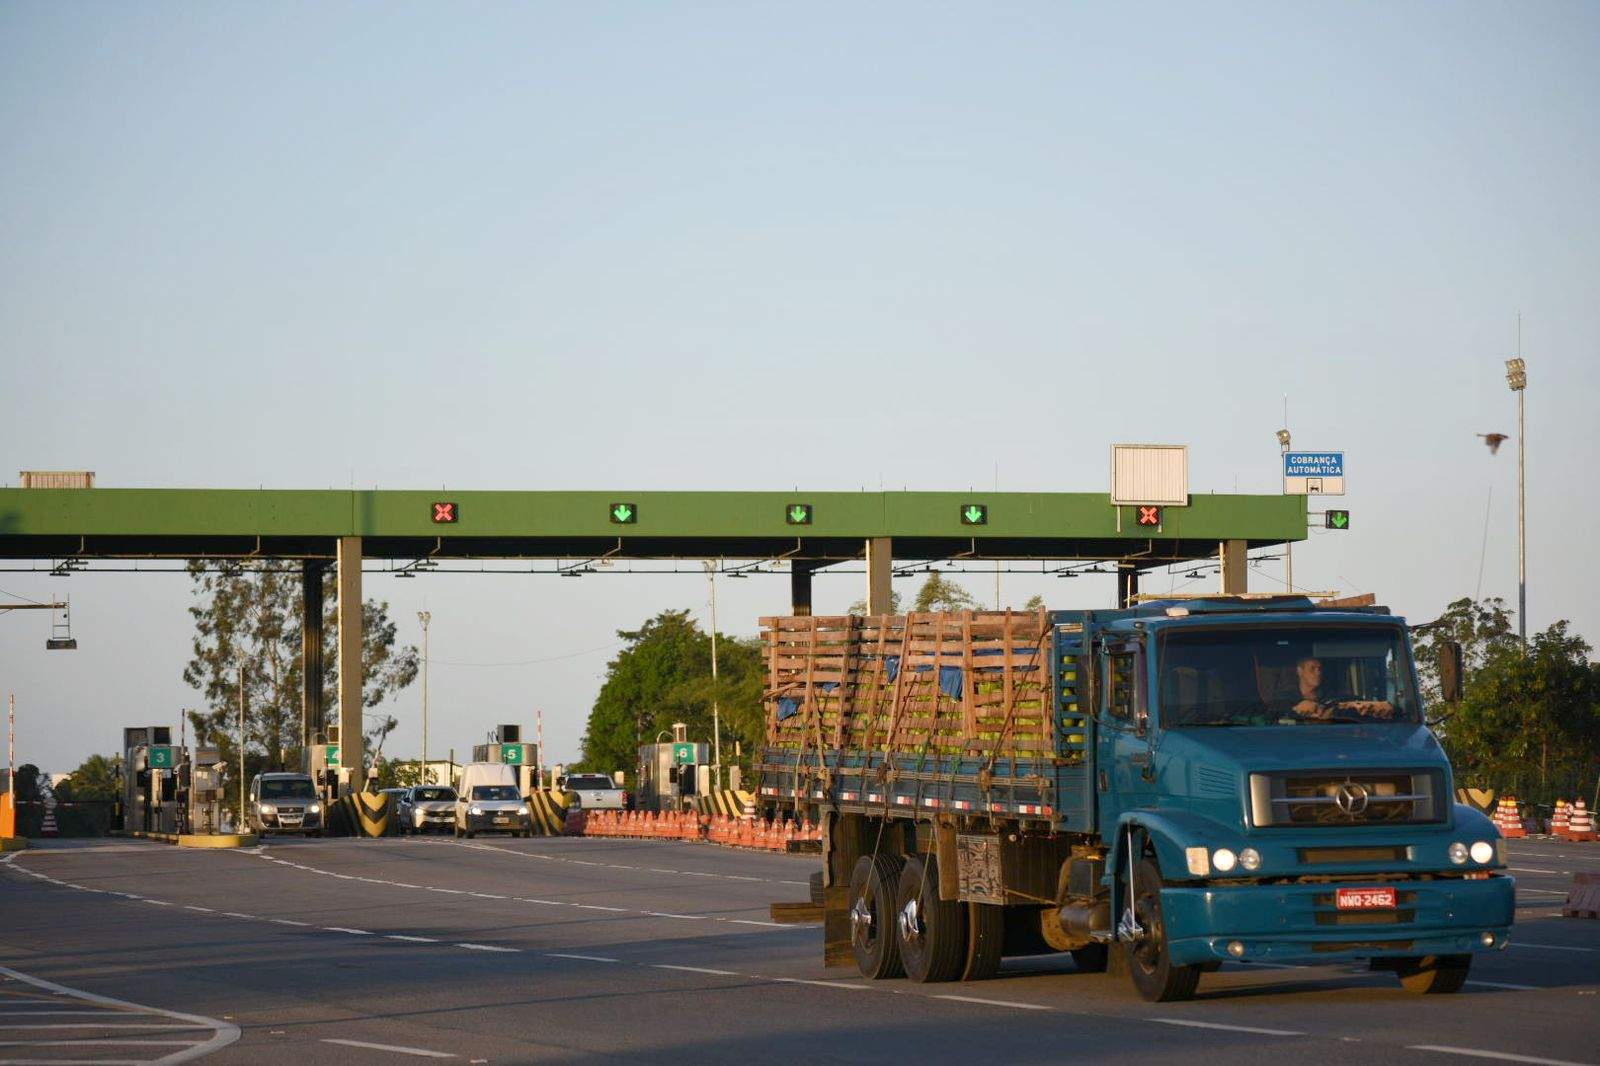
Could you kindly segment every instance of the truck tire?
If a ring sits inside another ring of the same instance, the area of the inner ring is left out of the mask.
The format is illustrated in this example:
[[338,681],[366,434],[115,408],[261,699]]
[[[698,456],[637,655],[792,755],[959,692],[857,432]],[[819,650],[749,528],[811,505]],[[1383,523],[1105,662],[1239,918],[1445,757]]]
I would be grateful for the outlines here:
[[1393,967],[1406,991],[1415,994],[1447,994],[1459,991],[1467,979],[1472,957],[1467,954],[1412,957],[1396,959]]
[[960,977],[961,981],[986,980],[995,977],[1000,967],[1005,936],[1005,923],[1004,906],[971,902],[963,905],[966,909],[967,940],[964,964]]
[[1193,996],[1199,981],[1200,968],[1193,965],[1175,965],[1170,958],[1160,902],[1161,875],[1154,858],[1144,858],[1138,865],[1135,875],[1135,916],[1145,932],[1137,942],[1117,945],[1125,955],[1132,983],[1143,998],[1151,1002],[1165,1002],[1188,999]]
[[919,983],[951,981],[960,976],[967,955],[966,907],[955,901],[946,902],[939,898],[937,862],[931,854],[922,858],[908,858],[900,873],[895,912],[895,927],[902,961],[907,977]]
[[884,979],[902,976],[904,972],[895,933],[895,899],[903,859],[899,856],[880,854],[860,856],[853,869],[850,886],[850,923],[852,952],[861,975],[870,979]]

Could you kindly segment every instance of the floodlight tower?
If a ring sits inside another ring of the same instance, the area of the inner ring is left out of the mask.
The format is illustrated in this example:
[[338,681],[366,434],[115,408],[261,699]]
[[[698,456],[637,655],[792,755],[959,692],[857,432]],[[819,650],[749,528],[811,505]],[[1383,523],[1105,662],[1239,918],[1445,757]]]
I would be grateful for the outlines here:
[[[1527,383],[1525,361],[1519,356],[1506,361],[1507,380],[1509,388],[1516,394],[1518,406],[1518,482],[1519,496],[1518,519],[1519,580],[1518,619],[1519,640],[1526,644],[1526,535],[1525,512],[1525,391]],[[1520,324],[1519,320],[1519,352],[1520,348]]]

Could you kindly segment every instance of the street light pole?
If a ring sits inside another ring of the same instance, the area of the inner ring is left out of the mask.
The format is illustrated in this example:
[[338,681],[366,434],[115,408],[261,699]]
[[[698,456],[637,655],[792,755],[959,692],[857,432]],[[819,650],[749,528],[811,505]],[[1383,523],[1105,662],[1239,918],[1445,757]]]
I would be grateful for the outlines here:
[[244,663],[242,657],[237,664],[237,671],[239,695],[238,702],[239,756],[239,815],[237,832],[246,833],[245,745],[245,682]]
[[429,686],[428,678],[429,660],[429,627],[431,620],[431,612],[424,610],[417,613],[423,632],[422,695],[421,712],[422,716],[421,761],[419,776],[419,784],[428,784],[428,710]]
[[702,563],[706,571],[710,588],[711,654],[713,689],[713,765],[715,781],[714,787],[719,790],[722,788],[722,767],[720,755],[720,714],[718,694],[718,668],[716,603],[714,575],[715,571],[715,562],[708,560]]
[[1518,409],[1518,488],[1519,492],[1518,523],[1519,580],[1518,617],[1519,639],[1526,645],[1526,533],[1525,510],[1525,391],[1527,382],[1525,361],[1520,357],[1520,314],[1518,324],[1518,356],[1506,361],[1508,387],[1517,395]]
[[[1286,591],[1292,593],[1293,589],[1292,570],[1292,541],[1285,540],[1285,577]],[[1281,454],[1287,454],[1291,446],[1290,432],[1286,426],[1277,432],[1277,439],[1280,445]],[[1280,469],[1280,480],[1282,477],[1283,470]]]

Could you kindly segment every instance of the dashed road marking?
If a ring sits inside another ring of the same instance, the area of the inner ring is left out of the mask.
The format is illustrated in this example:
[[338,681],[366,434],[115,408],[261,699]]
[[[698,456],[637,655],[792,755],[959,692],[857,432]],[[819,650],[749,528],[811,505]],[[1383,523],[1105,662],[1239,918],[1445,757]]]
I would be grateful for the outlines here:
[[1034,1010],[1048,1010],[1053,1009],[1044,1005],[953,994],[941,994],[930,997],[935,999],[1001,1007]]
[[1207,1022],[1184,1019],[1162,1018],[1151,1018],[1150,1021],[1171,1025],[1196,1028],[1278,1036],[1305,1036],[1305,1032]]
[[664,970],[687,972],[720,976],[738,976],[738,972],[711,968],[666,964],[647,964],[652,968]]
[[1508,983],[1473,979],[1465,981],[1465,985],[1520,991],[1539,990],[1541,986]]
[[1568,1060],[1562,1060],[1480,1049],[1441,1045],[1409,1045],[1408,1050],[1418,1050],[1480,1058],[1531,1064],[1538,1066],[1587,1066],[1589,1065]]
[[516,953],[522,950],[517,948],[497,945],[489,945],[466,942],[455,943],[455,946],[465,949],[488,952]]
[[1519,948],[1556,951],[1564,951],[1586,953],[1594,953],[1600,949],[1578,946],[1523,942],[1522,941],[1512,940],[1509,945],[1512,948]]
[[572,953],[546,952],[546,957],[606,963],[616,963],[621,960],[614,958]]
[[335,1045],[380,1051],[395,1054],[434,1058],[458,1058],[455,1054],[422,1048],[375,1043],[346,1039],[324,1038],[321,1042]]
[[340,933],[363,936],[370,936],[375,935],[370,931],[345,927],[321,927],[323,931]]

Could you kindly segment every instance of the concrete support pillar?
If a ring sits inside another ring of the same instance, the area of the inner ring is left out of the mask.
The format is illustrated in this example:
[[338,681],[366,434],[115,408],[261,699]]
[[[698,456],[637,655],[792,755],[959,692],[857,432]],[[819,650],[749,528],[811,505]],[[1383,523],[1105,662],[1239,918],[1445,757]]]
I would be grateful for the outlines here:
[[1219,542],[1219,559],[1221,563],[1221,593],[1226,594],[1244,593],[1248,591],[1246,554],[1247,542],[1243,540],[1228,540]]
[[795,559],[791,561],[791,614],[797,616],[808,616],[812,614],[812,575],[817,567],[814,562]]
[[1121,565],[1118,569],[1118,577],[1117,606],[1121,608],[1128,608],[1134,606],[1134,597],[1138,595],[1139,589],[1139,572],[1136,567]]
[[364,788],[364,756],[362,691],[363,605],[361,573],[362,541],[360,537],[340,537],[337,546],[338,697],[339,711],[341,768],[347,772],[352,792]]
[[310,750],[316,735],[325,729],[323,641],[323,577],[326,564],[322,560],[307,560],[302,561],[302,721],[301,725],[302,771],[310,772]]
[[866,555],[868,583],[867,608],[868,615],[883,615],[892,613],[892,540],[887,537],[876,537],[866,540]]

